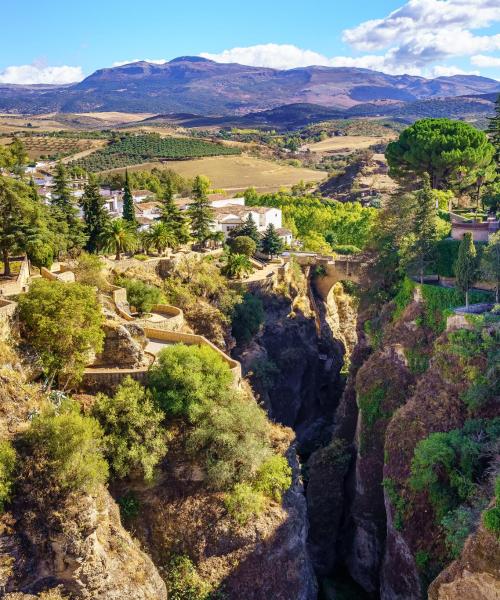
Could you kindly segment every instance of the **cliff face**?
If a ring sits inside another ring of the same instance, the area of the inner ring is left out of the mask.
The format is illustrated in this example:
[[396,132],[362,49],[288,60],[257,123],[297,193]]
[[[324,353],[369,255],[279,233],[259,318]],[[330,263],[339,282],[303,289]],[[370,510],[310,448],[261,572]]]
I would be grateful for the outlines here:
[[228,599],[244,598],[250,600],[273,598],[277,600],[317,600],[316,581],[306,546],[307,528],[306,506],[294,444],[289,446],[293,438],[292,432],[286,428],[274,427],[275,447],[288,448],[287,455],[293,469],[293,484],[284,497],[282,505],[273,502],[264,512],[242,525],[229,516],[225,507],[222,494],[208,491],[204,483],[201,471],[194,465],[183,462],[181,449],[170,448],[161,483],[152,488],[133,490],[140,507],[140,513],[129,521],[129,525],[162,572],[168,573],[172,556],[189,556],[202,580],[208,584],[213,592],[220,591]]
[[27,593],[37,593],[45,589],[60,586],[64,592],[78,599],[111,599],[154,600],[167,598],[166,587],[149,557],[144,554],[121,525],[118,508],[106,490],[102,489],[93,496],[70,497],[52,511],[48,505],[46,512],[40,513],[25,499],[15,505],[12,515],[4,515],[1,536],[1,563],[10,567],[2,573],[2,584],[7,591],[21,590]]

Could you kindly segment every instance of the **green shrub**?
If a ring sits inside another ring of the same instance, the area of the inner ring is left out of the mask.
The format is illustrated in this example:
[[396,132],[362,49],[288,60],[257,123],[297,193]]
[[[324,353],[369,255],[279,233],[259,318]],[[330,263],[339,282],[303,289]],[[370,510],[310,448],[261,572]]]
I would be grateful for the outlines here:
[[161,425],[164,415],[156,406],[149,393],[137,382],[128,377],[118,388],[114,396],[110,397],[99,393],[91,411],[101,424],[105,434],[106,455],[113,472],[121,478],[138,471],[148,481],[152,481],[156,465],[166,454],[165,431]]
[[421,351],[415,348],[409,348],[404,351],[408,364],[408,368],[412,374],[418,375],[426,372],[429,366],[429,356],[425,354]]
[[256,243],[251,237],[244,235],[233,237],[232,239],[231,237],[228,242],[232,253],[238,254],[242,254],[248,257],[250,257],[255,254],[257,247]]
[[158,354],[157,358],[148,375],[148,383],[154,398],[158,403],[167,416],[175,416],[186,417],[190,422],[195,422],[205,406],[217,401],[231,386],[233,379],[229,366],[216,351],[206,346],[189,346],[182,344],[177,344],[164,349]]
[[36,351],[43,369],[51,379],[60,376],[77,381],[81,378],[84,368],[88,363],[91,352],[99,352],[102,348],[104,336],[102,329],[103,318],[101,308],[93,289],[88,286],[77,283],[66,283],[41,279],[32,282],[29,292],[19,297],[19,314],[24,337]]
[[410,487],[417,491],[427,491],[438,520],[442,521],[445,516],[461,504],[472,498],[476,490],[476,483],[484,468],[483,453],[490,443],[500,437],[500,418],[488,420],[471,420],[466,422],[463,428],[450,431],[433,433],[418,443],[415,449],[411,467]]
[[121,519],[125,520],[132,519],[139,515],[140,507],[140,502],[134,492],[128,492],[120,497],[117,502],[120,510]]
[[[445,277],[455,277],[454,266],[458,256],[458,249],[460,244],[459,240],[444,239],[436,243],[436,259],[435,268],[436,274]],[[485,242],[475,242],[475,245],[478,259],[479,261],[485,246]]]
[[395,309],[393,315],[393,319],[395,320],[400,317],[408,305],[412,302],[414,290],[416,285],[412,280],[405,276],[400,285],[399,290],[394,299]]
[[167,580],[168,596],[169,600],[209,600],[211,597],[211,586],[200,577],[192,561],[187,556],[179,555],[173,557],[169,563],[166,570],[167,574]]
[[246,344],[257,334],[264,320],[264,311],[262,301],[257,297],[250,293],[246,293],[240,303],[235,305],[232,318],[232,333],[238,344]]
[[99,424],[94,418],[81,415],[76,402],[65,400],[58,409],[52,407],[45,410],[33,419],[30,427],[23,436],[28,452],[25,460],[43,468],[43,479],[51,481],[55,486],[65,492],[91,491],[107,480],[108,466],[103,456],[103,433]]
[[391,478],[385,478],[382,483],[385,490],[394,510],[393,523],[396,530],[400,530],[403,529],[405,508],[405,502],[401,495],[397,492],[396,483]]
[[273,500],[281,503],[282,495],[290,486],[292,482],[292,471],[285,456],[275,455],[265,461],[259,468],[254,484],[254,488]]
[[495,499],[496,503],[495,506],[487,510],[483,514],[483,523],[486,529],[497,535],[500,540],[500,476],[497,476],[495,480]]
[[0,443],[0,512],[3,512],[5,503],[9,501],[11,497],[12,489],[14,482],[14,474],[16,466],[16,453],[11,443],[7,440],[2,440]]
[[385,416],[382,407],[383,402],[385,399],[385,391],[382,387],[378,387],[375,385],[368,391],[362,394],[359,394],[357,399],[359,408],[362,414],[362,420],[365,426],[369,428],[373,426],[377,421]]
[[336,253],[342,255],[352,255],[357,254],[361,252],[360,248],[354,245],[348,244],[342,244],[344,245],[339,244],[335,245],[336,244],[332,245],[332,250]]
[[202,460],[205,467],[207,483],[212,489],[222,490],[231,488],[234,484],[254,480],[264,461],[270,457],[271,453],[269,442],[269,424],[265,413],[252,398],[248,398],[242,393],[231,390],[218,398],[216,402],[205,403],[204,407],[198,416],[195,425],[188,434],[186,449],[189,455]]
[[253,374],[259,381],[264,388],[264,389],[268,390],[273,387],[277,376],[279,375],[280,371],[274,362],[265,358],[260,358],[253,362],[251,366],[251,370]]
[[451,557],[455,559],[459,557],[466,539],[473,529],[475,519],[473,513],[470,508],[460,506],[443,517],[441,523],[445,532],[445,541]]
[[264,494],[253,487],[249,484],[245,483],[235,485],[232,491],[226,496],[225,501],[226,508],[231,517],[241,525],[245,525],[252,517],[261,513],[265,508],[267,504],[267,500]]
[[123,287],[127,290],[127,299],[130,305],[136,309],[140,313],[146,313],[151,311],[153,305],[163,302],[165,298],[161,290],[154,286],[145,283],[136,279],[131,279],[124,277],[118,277],[116,281],[116,285]]
[[415,561],[417,568],[421,571],[425,570],[428,564],[430,558],[429,553],[423,550],[418,550],[415,555]]

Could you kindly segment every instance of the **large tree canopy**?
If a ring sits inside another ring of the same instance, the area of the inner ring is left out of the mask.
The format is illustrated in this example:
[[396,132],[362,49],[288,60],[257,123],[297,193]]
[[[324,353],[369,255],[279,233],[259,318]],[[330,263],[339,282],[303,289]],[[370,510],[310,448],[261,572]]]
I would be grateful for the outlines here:
[[413,181],[416,177],[421,178],[425,172],[430,175],[432,187],[440,189],[452,187],[457,184],[467,186],[475,183],[479,176],[486,178],[490,175],[484,171],[490,166],[493,175],[492,159],[494,154],[494,148],[484,132],[478,130],[467,123],[445,119],[422,119],[403,131],[398,140],[389,144],[386,151],[386,157],[390,168],[389,173],[391,177],[401,181]]

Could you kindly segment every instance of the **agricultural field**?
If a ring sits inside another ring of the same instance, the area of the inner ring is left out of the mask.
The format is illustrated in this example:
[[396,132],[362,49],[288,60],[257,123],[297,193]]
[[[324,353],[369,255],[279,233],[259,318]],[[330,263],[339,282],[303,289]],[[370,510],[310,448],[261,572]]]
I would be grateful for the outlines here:
[[[69,156],[86,152],[91,152],[100,148],[105,144],[105,140],[86,139],[59,137],[49,135],[45,136],[38,135],[34,136],[27,135],[20,138],[25,147],[30,159],[35,160],[42,158],[46,158],[56,160]],[[4,137],[0,139],[0,145],[6,145],[12,142],[13,137]]]
[[145,134],[125,137],[101,150],[74,162],[72,164],[83,168],[90,172],[106,171],[116,168],[139,164],[156,159],[165,159],[169,160],[186,159],[208,156],[239,154],[240,150],[232,147],[193,138],[163,137],[153,134]]
[[[222,189],[233,192],[241,191],[249,187],[254,187],[260,192],[274,192],[283,187],[290,187],[298,183],[302,180],[306,182],[318,182],[324,179],[326,174],[317,170],[296,167],[280,164],[276,162],[243,155],[229,156],[210,157],[186,161],[169,161],[167,166],[186,178],[192,178],[200,174],[206,175],[211,180],[213,188]],[[137,169],[146,170],[166,165],[156,162],[151,162],[134,167]],[[113,171],[124,171],[123,167]]]
[[334,152],[359,150],[368,148],[373,145],[389,141],[394,136],[366,136],[349,135],[345,136],[335,136],[307,146],[313,152]]

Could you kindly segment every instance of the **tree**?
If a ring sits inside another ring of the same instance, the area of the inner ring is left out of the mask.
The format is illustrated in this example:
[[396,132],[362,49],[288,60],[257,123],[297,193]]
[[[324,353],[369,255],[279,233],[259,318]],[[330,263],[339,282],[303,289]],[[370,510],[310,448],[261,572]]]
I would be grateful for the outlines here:
[[161,424],[165,416],[157,407],[153,401],[149,392],[137,382],[127,376],[112,398],[99,393],[92,408],[92,414],[100,423],[104,431],[106,454],[109,464],[116,475],[121,478],[139,471],[148,482],[153,479],[155,467],[165,455],[167,450],[165,441],[166,433]]
[[166,348],[159,353],[155,362],[149,372],[149,386],[155,399],[167,415],[174,417],[178,416],[187,418],[191,422],[195,422],[199,416],[204,404],[217,401],[221,396],[231,385],[233,378],[228,365],[217,352],[206,346],[187,346],[183,344],[177,344]]
[[102,244],[102,235],[110,220],[109,214],[105,206],[104,200],[100,194],[99,185],[95,177],[91,175],[87,184],[80,202],[83,212],[83,216],[85,223],[85,231],[87,238],[85,247],[88,252],[93,253],[97,252],[100,248]]
[[278,235],[274,226],[271,222],[267,228],[262,239],[262,251],[272,257],[278,254],[282,251],[283,247],[283,243],[281,239]]
[[171,179],[168,178],[163,189],[161,216],[161,221],[171,229],[175,237],[175,246],[186,243],[188,242],[190,237],[187,219],[178,206],[174,202],[173,184]]
[[72,267],[72,271],[74,272],[76,281],[79,283],[93,287],[97,287],[99,291],[109,290],[109,284],[106,279],[105,264],[103,260],[99,256],[82,252],[79,256],[76,262]]
[[64,379],[66,385],[81,378],[84,368],[91,361],[93,353],[101,352],[104,336],[102,328],[103,317],[100,305],[94,291],[91,287],[77,283],[66,283],[41,279],[33,282],[28,292],[19,297],[19,314],[21,325],[25,338],[38,354],[41,367],[46,374],[50,385],[55,378]]
[[238,344],[246,344],[256,335],[264,321],[265,316],[262,301],[256,296],[250,293],[246,293],[241,302],[235,305],[232,317],[232,333]]
[[51,198],[51,204],[54,209],[55,216],[67,229],[66,237],[69,250],[77,251],[83,247],[86,241],[83,224],[78,217],[78,212],[75,206],[73,197],[69,188],[67,171],[63,163],[59,162],[56,167],[54,178],[54,188]]
[[135,226],[137,225],[134,202],[131,190],[129,177],[128,170],[126,172],[124,188],[123,199],[123,211],[122,215],[124,220]]
[[164,254],[167,248],[176,246],[177,238],[170,225],[164,222],[157,222],[148,230],[148,234],[150,245],[154,247],[160,254]]
[[388,144],[386,152],[390,176],[405,183],[410,183],[416,178],[421,178],[425,172],[430,175],[432,188],[443,189],[452,187],[458,182],[476,181],[477,170],[488,168],[492,161],[494,150],[485,133],[464,122],[445,119],[422,119],[406,129],[401,133],[398,140]]
[[495,158],[497,165],[500,164],[500,93],[496,100],[495,105],[495,113],[493,117],[489,118],[489,125],[487,131],[490,136],[490,140],[493,145],[495,149]]
[[3,512],[5,503],[10,500],[14,482],[16,463],[16,451],[9,440],[0,440],[0,512]]
[[146,283],[138,279],[133,279],[124,277],[120,277],[116,280],[116,284],[127,289],[127,297],[129,304],[135,308],[140,313],[146,313],[151,311],[153,306],[164,301],[164,296],[160,289],[155,286]]
[[499,303],[500,273],[500,232],[497,232],[491,236],[487,245],[483,252],[481,259],[481,271],[484,277],[489,281],[493,282],[495,286],[495,299],[496,303]]
[[253,271],[253,267],[249,258],[244,254],[236,254],[231,252],[225,255],[225,263],[221,271],[225,275],[230,278],[235,278],[239,279]]
[[81,415],[78,403],[66,399],[60,407],[51,406],[35,417],[27,431],[22,436],[28,454],[25,459],[26,479],[27,486],[35,484],[32,480],[37,474],[40,479],[38,483],[43,490],[48,484],[50,488],[66,493],[77,492],[92,492],[99,485],[106,481],[108,473],[108,466],[103,456],[103,433],[98,423],[94,418]]
[[134,250],[137,245],[137,237],[134,225],[123,219],[114,219],[105,224],[101,237],[101,241],[103,249],[110,252],[115,252],[115,260],[120,260],[122,253]]
[[463,238],[460,243],[457,261],[455,265],[455,271],[457,287],[465,294],[466,307],[469,307],[469,291],[476,280],[477,276],[477,267],[476,252],[471,233],[465,233]]
[[256,251],[257,246],[254,240],[250,236],[241,235],[233,238],[229,241],[229,245],[232,253],[238,254],[242,254],[250,258]]
[[210,181],[205,176],[198,176],[194,179],[192,191],[193,201],[188,207],[188,211],[191,221],[191,227],[193,235],[200,245],[203,247],[210,234],[212,226],[215,221],[214,216],[214,211],[208,198],[208,193],[210,186]]
[[437,240],[437,227],[435,201],[430,184],[430,179],[428,174],[424,174],[423,181],[423,186],[416,196],[416,207],[413,232],[414,236],[414,240],[410,250],[411,258],[412,262],[416,265],[421,284],[423,284],[424,272],[427,265],[432,262],[435,250],[435,244]]
[[9,149],[12,157],[11,162],[11,167],[13,171],[16,175],[23,176],[25,171],[25,167],[28,161],[28,155],[26,151],[25,147],[19,137],[15,136],[13,142],[9,145]]
[[251,238],[255,242],[257,249],[260,245],[261,241],[261,236],[258,230],[253,217],[252,213],[249,213],[247,217],[242,224],[229,231],[229,235],[231,238],[244,236]]

